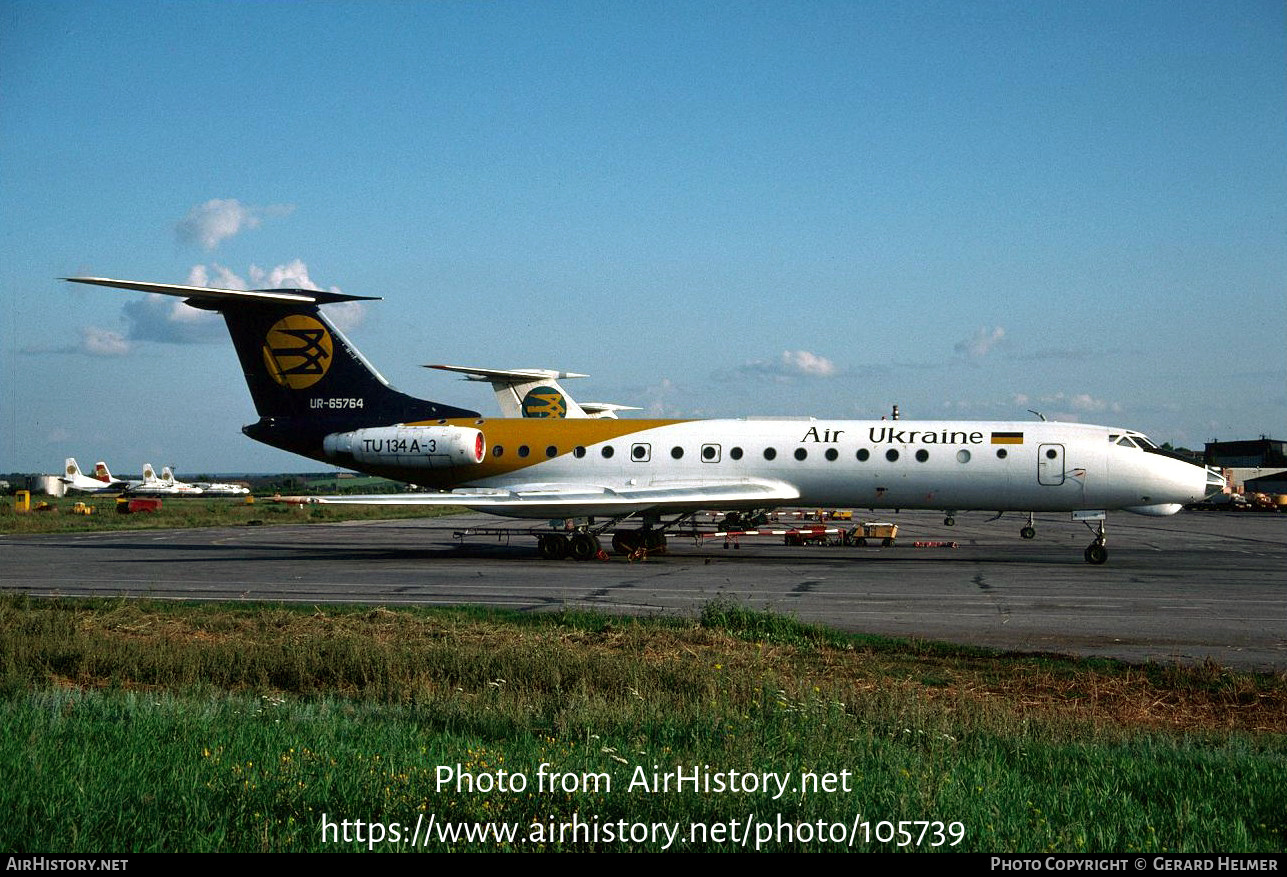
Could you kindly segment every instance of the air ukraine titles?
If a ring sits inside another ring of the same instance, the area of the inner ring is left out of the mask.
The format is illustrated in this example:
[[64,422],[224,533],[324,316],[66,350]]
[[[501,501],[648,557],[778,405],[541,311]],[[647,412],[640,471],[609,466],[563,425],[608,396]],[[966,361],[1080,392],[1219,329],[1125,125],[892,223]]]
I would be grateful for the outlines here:
[[[980,431],[971,432],[942,430],[938,431],[893,429],[892,427],[873,427],[868,430],[870,443],[875,444],[887,443],[896,444],[906,444],[918,442],[926,444],[982,444],[984,440],[984,433]],[[799,441],[821,443],[837,443],[846,430],[825,428],[820,432],[817,427],[811,427]]]

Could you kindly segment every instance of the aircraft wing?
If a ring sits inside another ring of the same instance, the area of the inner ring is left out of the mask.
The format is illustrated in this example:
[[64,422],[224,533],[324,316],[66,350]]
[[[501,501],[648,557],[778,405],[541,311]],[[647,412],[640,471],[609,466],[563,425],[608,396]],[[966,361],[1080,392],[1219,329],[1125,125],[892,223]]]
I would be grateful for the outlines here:
[[799,490],[788,483],[765,479],[750,479],[738,481],[684,481],[658,482],[648,485],[610,488],[596,485],[541,483],[518,485],[508,489],[480,489],[433,493],[309,497],[308,502],[333,504],[460,506],[501,515],[532,518],[623,515],[654,510],[675,512],[736,505],[747,507],[775,506],[799,498]]

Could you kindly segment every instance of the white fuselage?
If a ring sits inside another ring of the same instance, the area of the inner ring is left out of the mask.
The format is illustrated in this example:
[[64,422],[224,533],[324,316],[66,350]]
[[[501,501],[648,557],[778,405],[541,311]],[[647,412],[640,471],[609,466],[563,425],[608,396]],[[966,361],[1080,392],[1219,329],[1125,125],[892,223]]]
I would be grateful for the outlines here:
[[[1213,485],[1205,468],[1141,448],[1131,437],[1139,434],[1101,426],[1053,422],[853,421],[794,418],[658,422],[638,421],[641,429],[621,429],[631,421],[616,421],[612,436],[598,435],[588,422],[552,424],[534,435],[510,421],[480,420],[459,426],[482,431],[487,450],[481,465],[456,465],[435,469],[432,480],[404,454],[395,465],[381,465],[380,453],[367,458],[359,468],[440,487],[533,490],[593,486],[614,490],[692,484],[695,491],[717,484],[759,482],[789,486],[797,495],[791,505],[910,509],[1059,511],[1127,509],[1147,514],[1167,514],[1204,497]],[[695,505],[681,500],[662,504],[658,510],[685,510]],[[590,501],[576,514],[610,514]],[[748,500],[747,507],[767,504]]]

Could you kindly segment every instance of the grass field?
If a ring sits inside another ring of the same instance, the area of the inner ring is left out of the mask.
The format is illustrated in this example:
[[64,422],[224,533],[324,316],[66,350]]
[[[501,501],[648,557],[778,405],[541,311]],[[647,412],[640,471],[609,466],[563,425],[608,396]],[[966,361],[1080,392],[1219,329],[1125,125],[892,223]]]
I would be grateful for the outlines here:
[[[0,597],[0,813],[0,847],[22,852],[287,851],[410,847],[485,850],[739,849],[744,848],[837,850],[857,831],[856,849],[941,849],[999,852],[1281,852],[1287,848],[1287,677],[1231,673],[1213,665],[1185,668],[996,654],[965,648],[846,635],[718,601],[693,620],[633,620],[578,613],[521,616],[490,610],[298,609],[264,605],[208,607],[128,601],[43,601]],[[735,788],[674,788],[675,771]],[[487,827],[486,839],[450,834]]]
[[[30,534],[76,532],[98,530],[157,529],[183,527],[230,526],[254,526],[316,522],[434,517],[459,513],[464,509],[448,507],[334,505],[304,505],[276,502],[269,498],[257,498],[252,504],[236,498],[164,498],[160,511],[119,514],[115,496],[71,496],[62,498],[32,497],[32,503],[45,502],[47,509],[16,513],[11,497],[0,505],[0,533]],[[79,502],[93,511],[87,515],[73,513],[73,508]]]

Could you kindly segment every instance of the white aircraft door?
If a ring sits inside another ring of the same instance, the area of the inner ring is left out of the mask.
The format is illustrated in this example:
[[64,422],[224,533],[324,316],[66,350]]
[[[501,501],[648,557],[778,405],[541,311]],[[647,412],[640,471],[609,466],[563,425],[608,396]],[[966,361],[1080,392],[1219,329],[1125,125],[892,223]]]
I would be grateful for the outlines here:
[[1038,478],[1039,484],[1049,486],[1058,486],[1064,484],[1065,476],[1064,445],[1060,444],[1040,444],[1038,451]]

